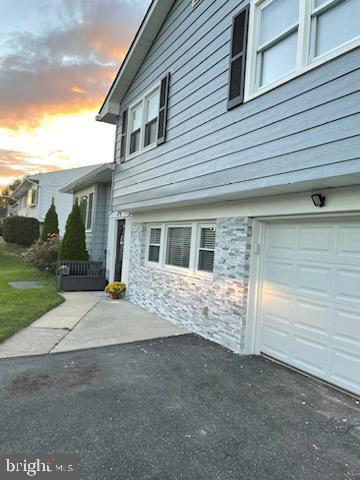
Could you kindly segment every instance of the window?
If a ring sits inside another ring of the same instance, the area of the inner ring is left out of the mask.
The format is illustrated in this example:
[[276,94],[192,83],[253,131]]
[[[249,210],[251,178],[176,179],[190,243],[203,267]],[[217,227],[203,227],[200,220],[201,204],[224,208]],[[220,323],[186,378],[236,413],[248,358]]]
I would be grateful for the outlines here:
[[330,3],[324,0],[315,0],[312,12],[312,34],[313,38],[312,53],[312,57],[315,58],[323,55],[346,43],[359,36],[360,32],[360,4],[359,0],[344,0],[340,2],[332,0]]
[[155,143],[156,142],[157,126],[159,106],[159,92],[158,90],[145,99],[145,136],[144,145],[145,147]]
[[245,98],[249,99],[274,87],[360,44],[360,0],[253,0],[251,6],[249,44],[249,54],[247,60]]
[[155,145],[156,145],[157,140],[159,105],[159,86],[158,86],[146,95],[133,106],[129,110],[129,128],[128,149],[128,153],[130,156],[145,150]]
[[192,227],[169,227],[167,233],[167,243],[166,264],[178,267],[185,268],[189,268],[190,262],[191,240]]
[[296,66],[296,57],[298,33],[299,9],[299,0],[275,0],[263,7],[260,11],[260,27],[257,51],[258,65],[257,64],[258,80],[259,86],[266,85],[294,70]]
[[93,206],[93,193],[91,193],[89,194],[88,203],[87,222],[86,228],[89,230],[92,228],[92,224]]
[[140,150],[140,146],[141,129],[142,121],[142,115],[143,107],[142,102],[131,109],[130,116],[130,142],[129,153],[132,154]]
[[35,206],[37,203],[37,188],[38,187],[34,186],[30,189],[28,196],[28,202],[29,206]]
[[150,228],[149,242],[148,257],[148,261],[151,262],[155,263],[159,263],[160,259],[160,251],[161,237],[162,231],[161,227],[157,227],[153,228],[154,227]]
[[207,224],[195,222],[187,225],[168,225],[164,224],[160,225],[149,226],[147,239],[147,263],[151,266],[156,266],[166,269],[179,269],[192,274],[204,275],[213,273],[215,250],[215,246],[216,228],[214,224]]
[[202,271],[209,272],[213,271],[214,264],[215,244],[216,230],[214,226],[200,226],[199,239],[198,257],[198,261],[197,270]]
[[84,226],[86,230],[91,230],[92,228],[93,213],[94,203],[94,193],[92,192],[87,195],[82,195],[80,198],[80,205],[79,203],[80,208],[81,216]]
[[80,198],[80,206],[81,216],[84,226],[86,226],[87,208],[88,197],[85,195]]

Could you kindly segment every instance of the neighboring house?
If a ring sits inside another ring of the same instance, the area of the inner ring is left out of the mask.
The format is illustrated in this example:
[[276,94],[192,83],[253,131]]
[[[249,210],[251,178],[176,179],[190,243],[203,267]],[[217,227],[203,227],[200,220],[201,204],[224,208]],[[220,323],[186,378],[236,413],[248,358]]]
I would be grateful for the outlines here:
[[360,24],[360,1],[356,0],[268,0],[260,1],[220,0],[213,1],[153,0],[97,118],[116,126],[115,168],[108,242],[110,279],[115,278],[115,268],[124,247],[122,279],[127,282],[129,300],[239,353],[256,354],[262,353],[356,393],[360,393]]
[[51,204],[53,197],[58,216],[60,235],[64,234],[66,222],[72,208],[73,202],[71,196],[60,191],[60,189],[73,180],[90,172],[99,167],[98,164],[89,166],[40,174],[30,175],[26,177],[13,193],[13,197],[17,200],[18,204],[16,214],[20,216],[30,217],[38,219],[40,223],[43,223],[47,212]]
[[77,199],[81,208],[85,227],[86,241],[87,249],[90,259],[96,261],[105,261],[106,257],[107,239],[109,218],[111,194],[111,184],[114,167],[114,163],[101,165],[65,186],[60,190],[62,193],[73,194],[73,198]]

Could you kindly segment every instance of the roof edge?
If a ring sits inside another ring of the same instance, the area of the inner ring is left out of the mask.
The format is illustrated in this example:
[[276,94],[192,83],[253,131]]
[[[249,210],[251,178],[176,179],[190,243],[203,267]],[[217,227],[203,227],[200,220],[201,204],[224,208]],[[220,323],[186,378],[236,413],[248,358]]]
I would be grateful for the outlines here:
[[98,114],[96,120],[102,122],[116,125],[119,114],[119,106],[131,83],[135,77],[152,44],[159,32],[175,0],[153,0],[150,5],[135,36],[115,78],[106,96]]
[[109,170],[113,171],[115,167],[115,163],[107,163],[102,165],[101,165],[93,170],[84,175],[80,177],[79,177],[70,183],[66,185],[60,189],[58,190],[62,193],[67,193],[72,194],[75,190],[76,192],[76,187],[82,184],[87,181],[91,180],[91,178],[107,170]]

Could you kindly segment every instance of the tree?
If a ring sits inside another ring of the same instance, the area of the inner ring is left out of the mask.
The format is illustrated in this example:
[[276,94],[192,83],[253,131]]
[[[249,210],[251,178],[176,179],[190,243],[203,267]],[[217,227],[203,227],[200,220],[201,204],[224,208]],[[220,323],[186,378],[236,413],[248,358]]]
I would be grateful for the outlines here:
[[81,215],[80,208],[76,200],[67,221],[65,232],[60,248],[59,257],[60,260],[88,260],[88,254],[86,250],[85,233],[85,229]]
[[22,181],[24,179],[20,178],[17,178],[11,182],[0,191],[0,218],[2,217],[6,217],[7,215],[7,206],[15,204],[16,202],[17,201],[12,198],[12,194]]
[[59,234],[58,222],[58,218],[54,202],[54,198],[52,198],[52,202],[50,207],[45,217],[44,223],[43,225],[41,238],[45,243],[48,239],[49,234]]

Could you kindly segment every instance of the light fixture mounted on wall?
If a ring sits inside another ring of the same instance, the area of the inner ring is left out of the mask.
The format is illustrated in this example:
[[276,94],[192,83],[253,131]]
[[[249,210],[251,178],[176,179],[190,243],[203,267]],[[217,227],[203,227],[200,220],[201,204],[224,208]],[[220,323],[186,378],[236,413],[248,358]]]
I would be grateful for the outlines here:
[[325,206],[326,197],[319,193],[311,195],[311,197],[315,207],[321,208],[321,207]]

